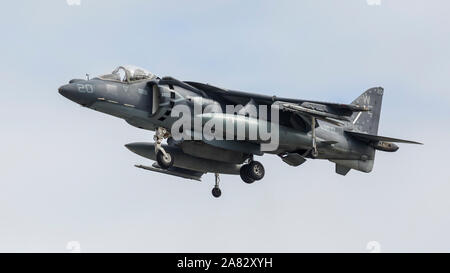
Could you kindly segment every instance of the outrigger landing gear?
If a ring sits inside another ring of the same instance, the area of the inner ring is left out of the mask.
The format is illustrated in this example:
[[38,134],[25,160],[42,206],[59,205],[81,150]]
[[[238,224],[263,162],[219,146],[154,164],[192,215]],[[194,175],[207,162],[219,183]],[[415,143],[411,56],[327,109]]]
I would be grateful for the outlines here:
[[212,195],[216,198],[220,197],[221,195],[221,191],[219,187],[220,177],[219,179],[219,174],[217,173],[215,173],[215,185],[213,189],[212,190]]
[[316,123],[316,118],[314,117],[313,116],[311,122],[312,142],[312,146],[311,155],[313,158],[317,158],[318,157],[318,153],[316,141],[316,129],[315,131]]
[[158,127],[158,129],[156,130],[154,138],[155,142],[155,148],[156,160],[159,166],[163,169],[167,169],[173,166],[174,160],[173,156],[169,153],[165,151],[161,144],[164,139],[169,137],[171,135],[170,134],[166,129],[162,127]]

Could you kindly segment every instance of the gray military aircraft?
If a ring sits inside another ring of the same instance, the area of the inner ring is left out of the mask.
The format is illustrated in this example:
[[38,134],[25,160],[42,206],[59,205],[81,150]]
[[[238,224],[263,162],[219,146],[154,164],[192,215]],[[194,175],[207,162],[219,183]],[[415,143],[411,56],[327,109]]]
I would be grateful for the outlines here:
[[[142,169],[199,181],[204,173],[215,173],[215,185],[212,191],[213,197],[220,197],[219,174],[228,174],[239,175],[245,183],[251,183],[264,178],[265,170],[262,164],[254,159],[255,155],[261,156],[265,153],[278,155],[282,161],[292,166],[299,166],[309,159],[325,159],[335,163],[335,172],[344,176],[352,169],[368,173],[373,170],[375,151],[396,152],[399,147],[393,142],[421,144],[416,142],[377,135],[382,102],[383,88],[377,87],[369,89],[350,104],[332,103],[264,95],[230,90],[198,82],[182,81],[169,77],[160,78],[142,68],[131,66],[120,66],[111,73],[90,79],[73,79],[58,89],[61,95],[83,106],[123,119],[131,125],[143,129],[155,131],[154,142],[138,142],[125,145],[131,151],[146,158],[156,161],[152,166],[134,165]],[[261,128],[265,128],[276,140],[275,145],[268,145],[272,140],[262,134]],[[234,107],[232,112],[212,111],[207,109],[224,109],[230,106]],[[216,138],[204,133],[208,123],[213,124],[210,131]],[[187,114],[179,112],[180,105],[191,112]],[[271,109],[270,113],[254,112],[258,109]],[[180,117],[193,119],[180,125]],[[197,121],[200,126],[189,126]],[[252,137],[251,129],[256,130]],[[167,144],[161,143],[167,138]],[[181,133],[182,137],[174,138]],[[238,132],[244,132],[242,137]]]

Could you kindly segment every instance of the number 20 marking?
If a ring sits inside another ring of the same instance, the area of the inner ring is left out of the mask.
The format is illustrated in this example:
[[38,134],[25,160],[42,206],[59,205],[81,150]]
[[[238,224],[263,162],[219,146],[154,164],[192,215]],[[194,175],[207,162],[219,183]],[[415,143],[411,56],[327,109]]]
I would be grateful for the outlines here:
[[84,93],[92,93],[94,92],[93,87],[91,84],[77,84],[78,90],[79,92]]

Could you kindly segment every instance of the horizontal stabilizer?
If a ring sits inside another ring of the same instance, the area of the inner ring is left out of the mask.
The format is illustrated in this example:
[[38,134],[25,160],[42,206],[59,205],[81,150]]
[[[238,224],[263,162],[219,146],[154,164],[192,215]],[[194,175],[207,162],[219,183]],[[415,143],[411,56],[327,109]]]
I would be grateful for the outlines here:
[[376,142],[380,141],[391,142],[401,143],[418,144],[422,145],[424,144],[414,141],[406,140],[388,137],[381,136],[368,134],[364,133],[349,131],[345,131],[346,133],[359,139],[363,141],[370,142]]

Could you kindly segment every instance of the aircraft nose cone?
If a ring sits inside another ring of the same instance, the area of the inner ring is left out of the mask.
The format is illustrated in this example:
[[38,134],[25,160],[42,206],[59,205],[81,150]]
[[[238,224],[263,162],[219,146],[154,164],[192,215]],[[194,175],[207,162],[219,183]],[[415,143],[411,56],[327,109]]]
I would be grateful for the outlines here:
[[76,91],[73,85],[71,84],[67,84],[58,88],[58,92],[63,96],[69,99],[73,100],[76,94]]
[[94,98],[93,98],[92,94],[84,92],[80,92],[78,88],[77,84],[73,84],[69,83],[58,88],[58,92],[63,96],[68,99],[81,105],[84,106],[90,105],[93,101]]

